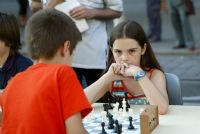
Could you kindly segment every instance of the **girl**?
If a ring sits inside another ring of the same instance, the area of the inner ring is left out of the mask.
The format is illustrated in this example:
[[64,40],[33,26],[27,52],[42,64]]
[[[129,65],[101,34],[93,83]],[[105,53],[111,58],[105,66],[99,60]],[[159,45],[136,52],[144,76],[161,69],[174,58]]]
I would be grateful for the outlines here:
[[168,98],[166,87],[166,81],[164,73],[158,62],[155,57],[149,42],[141,26],[137,23],[133,21],[126,21],[117,25],[113,30],[110,38],[109,45],[111,52],[109,53],[108,66],[112,65],[116,74],[121,74],[130,78],[125,80],[114,81],[110,87],[110,92],[111,90],[112,95],[116,95],[118,96],[123,94],[127,92],[128,96],[129,102],[133,104],[143,104],[158,105],[158,109],[160,114],[165,114],[167,111],[169,103]]

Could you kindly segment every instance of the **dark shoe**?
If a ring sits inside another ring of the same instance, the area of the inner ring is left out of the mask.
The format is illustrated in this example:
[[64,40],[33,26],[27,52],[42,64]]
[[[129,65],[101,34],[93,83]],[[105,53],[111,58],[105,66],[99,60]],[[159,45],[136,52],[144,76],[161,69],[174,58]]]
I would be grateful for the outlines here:
[[184,45],[176,45],[178,46],[174,46],[173,49],[179,49],[186,48],[186,46]]
[[193,46],[189,48],[189,51],[195,51],[197,49]]

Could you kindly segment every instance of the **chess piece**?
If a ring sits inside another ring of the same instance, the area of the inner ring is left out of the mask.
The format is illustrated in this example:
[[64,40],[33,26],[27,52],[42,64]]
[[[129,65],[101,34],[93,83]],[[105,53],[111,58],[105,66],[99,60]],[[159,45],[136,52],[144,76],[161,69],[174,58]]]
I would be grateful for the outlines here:
[[129,130],[134,129],[135,129],[132,123],[133,120],[131,116],[130,115],[129,120],[130,123],[128,127]]
[[115,128],[114,133],[117,133],[119,126],[118,120],[115,120],[114,124],[115,122]]
[[122,98],[118,96],[117,95],[116,100],[119,104],[118,109],[122,108]]
[[126,106],[126,110],[127,112],[129,107],[130,109],[130,104],[128,102],[128,93],[126,92],[124,94],[125,96]]
[[114,122],[113,115],[111,113],[108,118],[109,118],[108,129],[114,129],[114,124],[113,126]]
[[107,131],[106,133],[104,126],[105,128],[105,123],[103,122],[101,123],[102,129],[102,130],[101,134],[107,134]]
[[107,118],[109,113],[108,108],[108,104],[103,104],[104,111],[106,111],[107,115],[106,114]]
[[118,125],[117,134],[122,134],[122,124],[120,124]]
[[111,98],[108,97],[108,109],[113,109],[113,106],[111,104]]

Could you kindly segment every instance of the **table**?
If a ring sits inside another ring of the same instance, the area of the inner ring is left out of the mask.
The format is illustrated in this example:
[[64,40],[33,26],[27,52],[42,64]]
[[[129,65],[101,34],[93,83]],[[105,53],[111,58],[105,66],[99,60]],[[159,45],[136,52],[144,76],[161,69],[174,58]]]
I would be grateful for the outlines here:
[[[200,134],[200,106],[192,106],[180,105],[182,106],[174,105],[170,105],[168,111],[169,112],[165,115],[159,115],[159,125],[153,130],[152,134]],[[131,106],[133,109],[133,113],[139,113],[141,108],[145,108],[147,106],[141,105],[134,105],[136,106]],[[93,106],[94,110],[102,110],[102,104],[95,103]]]
[[165,115],[159,115],[159,124],[154,130],[152,133],[153,134],[200,134],[200,106],[184,106],[186,105],[181,106],[171,105],[169,108],[168,113]]

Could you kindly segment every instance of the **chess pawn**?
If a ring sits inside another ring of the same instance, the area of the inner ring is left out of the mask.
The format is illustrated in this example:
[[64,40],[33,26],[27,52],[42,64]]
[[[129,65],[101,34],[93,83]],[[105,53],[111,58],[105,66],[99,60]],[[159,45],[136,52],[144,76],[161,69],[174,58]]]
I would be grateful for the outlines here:
[[134,129],[135,129],[132,123],[133,120],[131,116],[130,115],[129,120],[130,123],[128,127],[129,130]]
[[101,123],[102,129],[102,130],[101,134],[107,134],[107,131],[106,133],[104,126],[105,128],[105,123],[103,122]]

